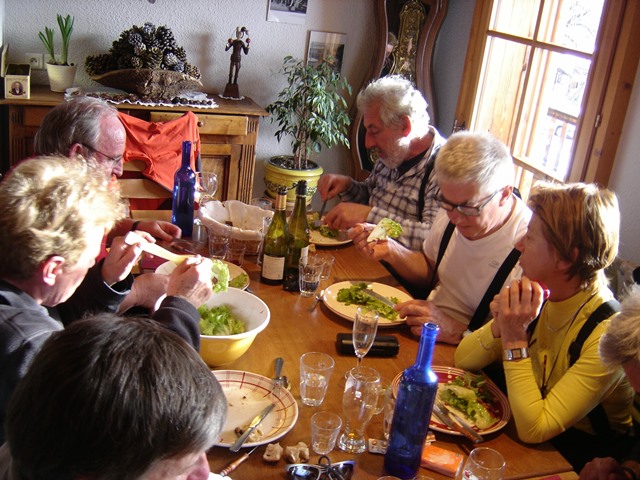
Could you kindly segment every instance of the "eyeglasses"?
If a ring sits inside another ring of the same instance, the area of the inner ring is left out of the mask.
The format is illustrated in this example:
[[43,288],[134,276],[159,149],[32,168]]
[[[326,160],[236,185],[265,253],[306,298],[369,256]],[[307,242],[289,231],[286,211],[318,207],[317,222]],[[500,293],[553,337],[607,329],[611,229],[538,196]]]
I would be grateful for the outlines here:
[[112,157],[104,153],[97,149],[86,144],[81,144],[81,145],[95,153],[97,153],[103,156],[112,167],[117,165],[122,161],[123,157],[123,155],[121,155],[116,157]]
[[[332,464],[327,456],[324,455],[319,458],[318,464],[294,464],[286,466],[289,480],[348,480],[352,477],[355,465],[355,461],[352,460],[344,461]],[[326,460],[326,465],[322,462]]]
[[482,210],[493,198],[497,194],[503,190],[502,188],[493,193],[478,205],[473,206],[469,205],[461,204],[454,204],[447,201],[441,196],[441,194],[436,197],[436,201],[440,207],[449,212],[456,210],[458,212],[466,216],[479,216]]

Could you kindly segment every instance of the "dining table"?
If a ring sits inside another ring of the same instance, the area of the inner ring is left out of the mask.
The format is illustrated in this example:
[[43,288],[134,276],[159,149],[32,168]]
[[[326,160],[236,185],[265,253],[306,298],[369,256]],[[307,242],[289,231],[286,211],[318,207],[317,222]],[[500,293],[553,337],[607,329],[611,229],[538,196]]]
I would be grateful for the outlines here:
[[[284,291],[282,285],[268,285],[260,280],[260,267],[255,256],[247,256],[242,266],[249,276],[249,291],[264,301],[270,310],[270,323],[257,337],[247,352],[230,364],[213,368],[213,370],[234,370],[258,374],[268,378],[273,378],[275,358],[280,357],[285,361],[282,373],[289,379],[290,391],[298,406],[298,418],[293,427],[283,436],[276,440],[283,448],[303,442],[309,446],[310,458],[306,463],[317,463],[320,457],[311,450],[311,418],[314,413],[327,410],[342,415],[342,396],[345,384],[345,374],[357,364],[356,356],[338,353],[336,342],[337,334],[351,334],[353,322],[335,313],[320,300],[314,308],[315,297],[303,297],[298,292]],[[503,479],[548,478],[566,480],[578,478],[571,465],[550,443],[526,444],[518,439],[514,422],[512,417],[501,430],[485,435],[483,443],[475,444],[460,435],[435,431],[434,445],[466,456],[475,446],[485,446],[498,450],[507,461]],[[370,260],[361,255],[351,243],[344,242],[339,245],[321,247],[313,244],[310,248],[332,255],[335,259],[329,278],[321,282],[318,291],[338,282],[353,281],[384,284],[406,292],[398,278],[390,273],[380,262]],[[306,406],[301,401],[299,384],[300,374],[299,361],[302,354],[313,351],[328,353],[336,361],[323,404],[316,407]],[[419,340],[402,321],[396,326],[379,328],[378,334],[395,336],[399,344],[398,354],[391,357],[365,356],[361,365],[376,369],[383,380],[391,381],[415,362]],[[262,459],[266,445],[261,445],[228,476],[236,480],[271,479],[288,479],[285,458],[275,463],[269,463]],[[385,474],[383,463],[385,455],[368,451],[358,454],[344,453],[336,447],[328,456],[332,463],[347,460],[355,460],[354,480],[377,479]],[[214,446],[207,453],[212,473],[217,473],[250,449],[242,449],[234,454],[228,447]],[[454,366],[455,346],[437,342],[432,361],[433,366]],[[383,439],[383,413],[374,416],[366,429],[365,438]],[[436,480],[450,478],[433,470],[421,467],[419,474]],[[191,245],[194,250],[206,253],[206,245]]]

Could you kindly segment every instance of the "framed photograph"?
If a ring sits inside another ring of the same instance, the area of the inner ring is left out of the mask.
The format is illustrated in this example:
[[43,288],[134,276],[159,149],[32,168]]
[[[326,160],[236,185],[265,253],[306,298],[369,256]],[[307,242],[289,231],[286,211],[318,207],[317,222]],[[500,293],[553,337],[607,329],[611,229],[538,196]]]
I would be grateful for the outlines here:
[[307,64],[314,65],[330,57],[334,67],[339,73],[341,71],[347,34],[314,31],[310,31],[308,52],[307,53]]
[[306,20],[306,16],[308,4],[312,0],[267,0],[268,4],[267,21],[296,24],[304,24]]

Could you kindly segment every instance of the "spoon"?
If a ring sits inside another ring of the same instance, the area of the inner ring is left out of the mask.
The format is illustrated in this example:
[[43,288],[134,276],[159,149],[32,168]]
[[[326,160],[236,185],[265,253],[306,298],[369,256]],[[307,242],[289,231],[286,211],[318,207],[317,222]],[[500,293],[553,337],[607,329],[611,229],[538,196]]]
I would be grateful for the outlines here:
[[284,361],[282,357],[278,357],[275,361],[275,375],[272,382],[272,388],[283,387],[288,390],[289,386],[288,378],[286,376],[282,376],[281,373]]
[[309,311],[313,311],[318,304],[323,298],[324,293],[324,289],[319,292],[319,293],[315,295],[315,299],[313,304],[309,307]]

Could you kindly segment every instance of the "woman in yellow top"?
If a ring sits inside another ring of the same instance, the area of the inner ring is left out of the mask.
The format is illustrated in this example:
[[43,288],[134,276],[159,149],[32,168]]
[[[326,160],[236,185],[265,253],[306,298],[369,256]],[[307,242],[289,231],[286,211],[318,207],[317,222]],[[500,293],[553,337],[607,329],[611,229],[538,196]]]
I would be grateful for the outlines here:
[[[522,279],[504,287],[491,304],[494,319],[462,340],[455,353],[455,366],[467,370],[478,370],[502,358],[508,397],[520,440],[529,443],[538,443],[550,440],[579,472],[586,461],[605,450],[615,457],[625,453],[630,442],[626,436],[632,427],[630,408],[633,393],[621,369],[603,365],[598,352],[599,339],[606,331],[608,320],[602,321],[585,340],[575,363],[570,365],[569,347],[588,318],[601,304],[612,299],[613,295],[606,285],[604,270],[617,255],[620,219],[617,198],[612,192],[590,184],[571,184],[563,185],[539,184],[533,190],[528,202],[533,214],[526,236],[515,246],[521,251],[520,264],[524,273]],[[588,413],[604,407],[603,428],[594,427]]]

